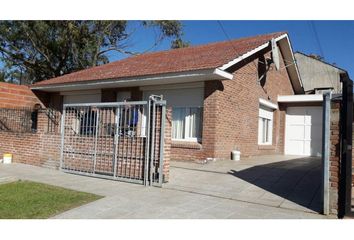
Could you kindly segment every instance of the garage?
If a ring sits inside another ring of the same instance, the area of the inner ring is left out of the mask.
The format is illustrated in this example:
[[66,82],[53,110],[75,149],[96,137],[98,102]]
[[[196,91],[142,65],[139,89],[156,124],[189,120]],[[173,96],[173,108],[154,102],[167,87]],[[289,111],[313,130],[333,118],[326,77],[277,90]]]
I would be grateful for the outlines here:
[[286,113],[285,140],[285,154],[290,155],[315,156],[321,156],[322,148],[322,106],[302,106],[300,107],[287,107]]

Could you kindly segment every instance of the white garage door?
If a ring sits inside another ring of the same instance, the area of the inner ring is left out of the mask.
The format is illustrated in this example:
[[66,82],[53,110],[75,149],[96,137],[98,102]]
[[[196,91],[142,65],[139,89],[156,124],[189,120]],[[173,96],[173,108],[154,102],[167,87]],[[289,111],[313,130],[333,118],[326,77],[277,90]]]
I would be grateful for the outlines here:
[[322,107],[288,107],[286,114],[285,144],[285,154],[292,155],[319,156],[321,156],[322,148]]

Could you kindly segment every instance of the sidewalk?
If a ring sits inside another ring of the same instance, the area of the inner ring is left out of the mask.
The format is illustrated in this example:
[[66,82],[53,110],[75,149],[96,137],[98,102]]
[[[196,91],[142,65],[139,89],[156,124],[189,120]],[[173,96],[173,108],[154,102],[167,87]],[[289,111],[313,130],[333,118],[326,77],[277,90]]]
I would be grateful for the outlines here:
[[45,183],[75,190],[87,192],[101,195],[106,197],[99,200],[63,213],[56,216],[53,218],[82,218],[80,219],[93,218],[103,219],[110,218],[157,218],[161,219],[168,218],[183,218],[188,219],[192,218],[196,219],[203,218],[313,218],[325,218],[325,216],[294,210],[290,210],[239,201],[232,200],[195,193],[154,187],[145,187],[140,185],[68,174],[58,171],[28,165],[18,164],[0,165],[0,178],[11,177]]

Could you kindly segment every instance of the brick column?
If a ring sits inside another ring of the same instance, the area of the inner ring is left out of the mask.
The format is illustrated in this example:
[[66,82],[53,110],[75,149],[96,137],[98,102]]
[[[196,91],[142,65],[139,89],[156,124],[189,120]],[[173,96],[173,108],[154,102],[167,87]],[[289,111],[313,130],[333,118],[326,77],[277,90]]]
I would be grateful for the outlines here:
[[171,153],[171,147],[172,139],[171,141],[172,122],[172,110],[169,106],[169,108],[166,108],[166,119],[165,123],[164,140],[164,153],[163,166],[164,182],[168,182],[169,178],[169,172]]
[[331,118],[330,131],[330,158],[329,189],[329,205],[330,214],[338,215],[338,198],[339,180],[340,158],[340,133],[339,135],[340,129],[340,104],[337,102],[332,102],[331,107],[331,113],[330,120]]

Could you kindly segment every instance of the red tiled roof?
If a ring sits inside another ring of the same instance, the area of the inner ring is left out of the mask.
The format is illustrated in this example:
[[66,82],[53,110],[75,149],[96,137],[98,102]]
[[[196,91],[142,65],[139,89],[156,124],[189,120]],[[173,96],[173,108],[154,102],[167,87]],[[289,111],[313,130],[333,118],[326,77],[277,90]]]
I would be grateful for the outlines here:
[[36,83],[34,86],[41,86],[55,84],[69,83],[94,80],[115,79],[130,77],[142,76],[167,73],[173,73],[186,71],[208,69],[220,67],[239,56],[246,53],[278,36],[286,34],[283,32],[274,33],[244,38],[228,41],[219,42],[196,46],[150,53],[134,56],[121,60],[107,64],[79,71]]

